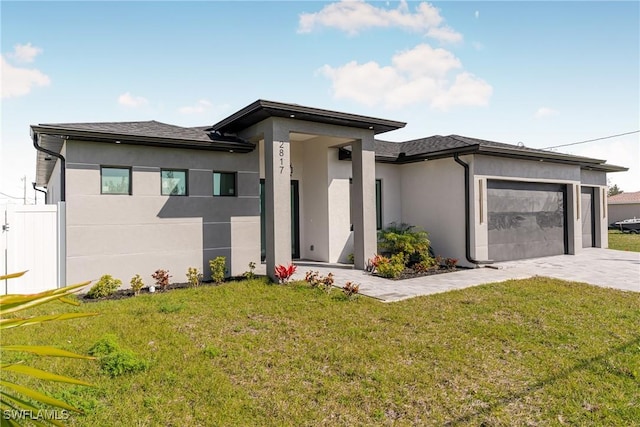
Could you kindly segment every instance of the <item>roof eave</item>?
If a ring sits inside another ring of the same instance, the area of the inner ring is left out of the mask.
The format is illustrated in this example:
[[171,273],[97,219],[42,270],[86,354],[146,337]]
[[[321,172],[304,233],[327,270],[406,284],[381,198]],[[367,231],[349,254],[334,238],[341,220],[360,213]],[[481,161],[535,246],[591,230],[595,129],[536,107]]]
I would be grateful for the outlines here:
[[224,132],[235,132],[259,122],[268,117],[281,117],[306,120],[320,123],[341,125],[373,130],[377,134],[399,129],[407,125],[402,122],[322,109],[294,104],[290,104],[264,100],[258,100],[213,125],[212,128]]
[[115,143],[118,141],[122,144],[137,145],[143,145],[161,147],[195,149],[215,151],[227,151],[232,150],[243,153],[255,150],[255,144],[247,141],[242,143],[229,141],[212,140],[210,142],[171,138],[163,138],[134,135],[129,135],[116,133],[96,132],[41,125],[31,125],[31,132],[46,135],[54,135],[66,140],[71,139],[96,142]]

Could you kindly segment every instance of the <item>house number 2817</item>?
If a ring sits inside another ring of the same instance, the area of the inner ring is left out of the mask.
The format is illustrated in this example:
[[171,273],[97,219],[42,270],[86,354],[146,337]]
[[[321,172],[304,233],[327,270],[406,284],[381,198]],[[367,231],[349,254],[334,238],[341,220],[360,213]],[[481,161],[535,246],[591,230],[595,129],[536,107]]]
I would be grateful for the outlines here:
[[279,153],[278,151],[280,163],[279,167],[280,169],[280,174],[283,174],[284,168],[284,142],[280,142],[279,145]]

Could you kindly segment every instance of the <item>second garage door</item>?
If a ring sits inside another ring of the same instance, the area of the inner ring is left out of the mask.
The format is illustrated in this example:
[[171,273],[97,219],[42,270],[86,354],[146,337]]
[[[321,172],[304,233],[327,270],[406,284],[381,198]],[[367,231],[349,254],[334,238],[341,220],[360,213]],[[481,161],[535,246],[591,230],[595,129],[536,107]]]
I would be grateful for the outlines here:
[[563,254],[567,253],[568,239],[566,223],[566,184],[535,183],[495,180],[488,180],[487,188],[488,231],[489,259],[496,261],[505,261]]

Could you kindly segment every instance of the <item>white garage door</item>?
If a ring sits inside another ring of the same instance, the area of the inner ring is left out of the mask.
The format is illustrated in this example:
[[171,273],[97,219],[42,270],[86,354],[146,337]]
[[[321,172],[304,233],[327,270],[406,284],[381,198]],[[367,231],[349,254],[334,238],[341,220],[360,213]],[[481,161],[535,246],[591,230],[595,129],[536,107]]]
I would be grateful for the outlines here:
[[495,180],[488,180],[487,186],[488,230],[489,258],[495,261],[502,261],[540,257],[567,253],[568,238],[566,224],[566,185],[558,184],[536,183]]

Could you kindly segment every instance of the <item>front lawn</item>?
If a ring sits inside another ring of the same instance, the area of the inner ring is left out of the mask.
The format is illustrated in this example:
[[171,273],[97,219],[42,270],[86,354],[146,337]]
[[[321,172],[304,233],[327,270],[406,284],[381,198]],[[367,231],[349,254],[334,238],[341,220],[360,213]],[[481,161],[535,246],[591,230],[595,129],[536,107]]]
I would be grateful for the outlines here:
[[609,230],[608,234],[609,244],[609,249],[621,250],[626,251],[640,252],[640,234],[623,233],[619,230]]
[[[101,316],[9,330],[2,335],[3,343],[50,344],[84,354],[106,334],[114,334],[121,347],[132,351],[149,366],[146,371],[112,377],[101,371],[99,361],[25,357],[30,364],[93,382],[95,388],[47,383],[41,389],[85,408],[86,416],[72,415],[68,424],[92,426],[339,425],[631,425],[640,419],[640,294],[542,278],[535,278],[488,285],[387,304],[363,297],[349,302],[337,290],[329,295],[300,283],[282,286],[254,280],[153,294],[126,299],[83,304],[76,308],[56,303],[36,309],[34,313],[76,310],[102,312]],[[13,355],[3,354],[3,364],[11,360]]]

